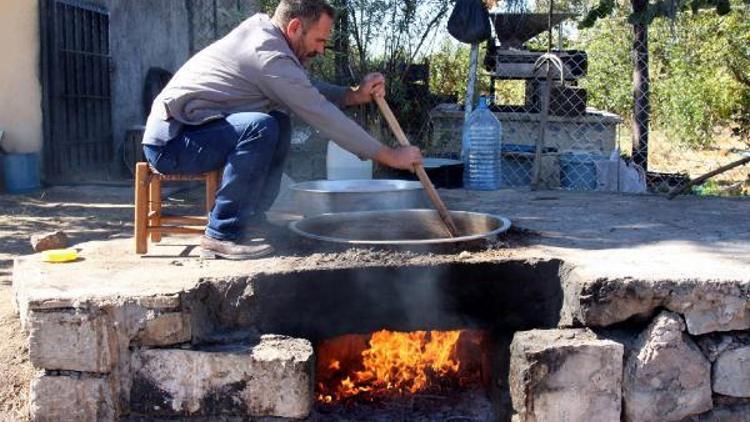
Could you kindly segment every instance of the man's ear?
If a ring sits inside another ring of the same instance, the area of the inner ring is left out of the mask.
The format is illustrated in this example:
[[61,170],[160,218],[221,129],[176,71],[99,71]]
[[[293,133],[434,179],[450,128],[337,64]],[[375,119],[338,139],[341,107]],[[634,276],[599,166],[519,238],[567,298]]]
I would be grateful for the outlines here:
[[287,26],[287,32],[289,35],[293,35],[299,33],[303,30],[303,23],[301,19],[297,18],[292,18],[294,19],[291,19]]

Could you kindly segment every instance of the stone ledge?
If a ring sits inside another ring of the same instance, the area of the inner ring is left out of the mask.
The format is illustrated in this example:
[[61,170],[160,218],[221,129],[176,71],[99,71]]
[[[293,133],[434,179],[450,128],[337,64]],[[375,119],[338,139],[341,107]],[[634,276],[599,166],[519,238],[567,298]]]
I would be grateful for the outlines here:
[[258,344],[251,346],[229,346],[206,350],[155,349],[138,351],[133,354],[133,384],[131,392],[131,410],[137,414],[160,417],[179,416],[236,416],[304,418],[311,412],[313,397],[313,347],[307,340],[276,336],[263,336]]
[[[599,263],[601,253],[596,251],[589,256],[545,248],[533,247],[510,251],[503,250],[471,253],[467,259],[452,255],[414,255],[399,257],[401,266],[514,261],[527,261],[531,265],[538,261],[561,260],[570,271],[560,282],[566,293],[566,309],[562,326],[606,327],[636,317],[650,317],[660,306],[684,315],[690,334],[695,335],[721,331],[744,330],[750,328],[750,279],[747,274],[737,275],[737,267],[713,279],[697,272],[695,276],[681,274],[693,268],[671,275],[672,267],[653,266],[642,269],[628,262],[634,257],[623,257],[624,263],[609,265],[615,256],[605,263]],[[369,266],[394,265],[388,254],[370,252],[371,258],[348,262],[329,254],[318,254],[304,258],[282,257],[257,260],[251,264],[186,259],[179,268],[179,276],[175,277],[175,270],[168,261],[155,259],[143,262],[127,252],[130,242],[93,242],[80,245],[88,257],[86,261],[63,267],[42,263],[37,255],[16,259],[13,272],[15,302],[24,327],[30,311],[45,310],[91,308],[120,305],[125,301],[164,312],[180,308],[182,296],[194,291],[205,279],[228,280],[243,276],[251,280],[259,273],[273,274],[321,269],[365,268]],[[658,276],[648,276],[644,270],[659,270]],[[627,276],[630,268],[633,275]]]
[[750,328],[750,282],[742,280],[730,281],[664,280],[660,282],[644,281],[632,278],[600,278],[594,281],[584,275],[577,274],[581,287],[577,294],[580,301],[577,318],[584,326],[597,327],[606,327],[626,320],[633,317],[647,317],[660,307],[683,314],[689,334],[698,335],[722,331],[745,330]]

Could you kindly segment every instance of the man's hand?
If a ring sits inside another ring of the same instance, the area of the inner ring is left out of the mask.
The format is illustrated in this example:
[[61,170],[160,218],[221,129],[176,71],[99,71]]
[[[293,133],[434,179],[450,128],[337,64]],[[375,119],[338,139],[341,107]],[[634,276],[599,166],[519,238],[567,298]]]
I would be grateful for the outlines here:
[[364,104],[371,102],[373,96],[384,97],[386,92],[385,85],[385,77],[379,73],[370,73],[364,77],[359,86],[347,92],[345,103],[348,106]]
[[413,171],[416,164],[422,164],[423,160],[422,155],[419,148],[413,146],[394,148],[383,146],[373,158],[376,161],[387,166],[398,169]]

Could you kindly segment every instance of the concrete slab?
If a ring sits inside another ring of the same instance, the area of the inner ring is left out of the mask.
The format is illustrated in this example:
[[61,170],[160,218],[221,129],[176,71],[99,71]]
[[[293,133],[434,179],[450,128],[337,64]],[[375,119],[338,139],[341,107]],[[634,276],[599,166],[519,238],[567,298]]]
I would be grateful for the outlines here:
[[680,197],[670,201],[660,196],[625,194],[555,191],[530,192],[525,191],[474,192],[459,190],[449,190],[440,192],[451,209],[460,209],[501,214],[510,217],[515,226],[533,230],[538,233],[527,250],[518,251],[553,256],[567,260],[586,272],[590,278],[601,276],[609,278],[624,277],[647,280],[690,278],[709,280],[749,280],[750,259],[750,199],[738,198],[734,199],[689,197]]
[[[17,258],[14,268],[14,290],[22,317],[30,309],[77,308],[89,303],[134,298],[140,301],[166,302],[195,287],[201,280],[331,268],[348,268],[390,265],[425,265],[455,262],[492,262],[511,259],[562,259],[569,270],[563,275],[566,290],[581,305],[569,311],[568,323],[580,322],[593,326],[605,326],[652,311],[659,305],[684,314],[691,334],[713,331],[750,328],[750,218],[750,200],[686,197],[671,201],[655,196],[554,191],[534,192],[513,191],[471,192],[460,190],[442,190],[441,194],[451,209],[478,211],[503,215],[512,219],[515,227],[532,231],[513,234],[513,248],[495,248],[463,254],[399,253],[368,251],[342,257],[340,252],[285,234],[281,236],[282,245],[278,256],[246,262],[206,261],[197,258],[197,238],[170,237],[162,245],[152,246],[149,255],[141,257],[134,254],[131,238],[80,244],[82,260],[68,264],[44,264],[38,255]],[[294,203],[278,205],[276,216],[287,218],[294,213]]]

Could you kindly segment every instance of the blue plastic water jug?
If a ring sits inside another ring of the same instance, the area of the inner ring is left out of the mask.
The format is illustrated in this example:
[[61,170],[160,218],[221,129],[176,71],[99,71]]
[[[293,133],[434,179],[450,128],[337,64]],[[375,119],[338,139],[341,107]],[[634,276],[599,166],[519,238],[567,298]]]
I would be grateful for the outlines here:
[[464,162],[464,188],[470,190],[496,190],[500,188],[500,153],[502,134],[502,124],[488,108],[487,98],[481,96],[476,110],[471,113],[468,121],[464,127],[465,134],[463,138],[462,155]]

